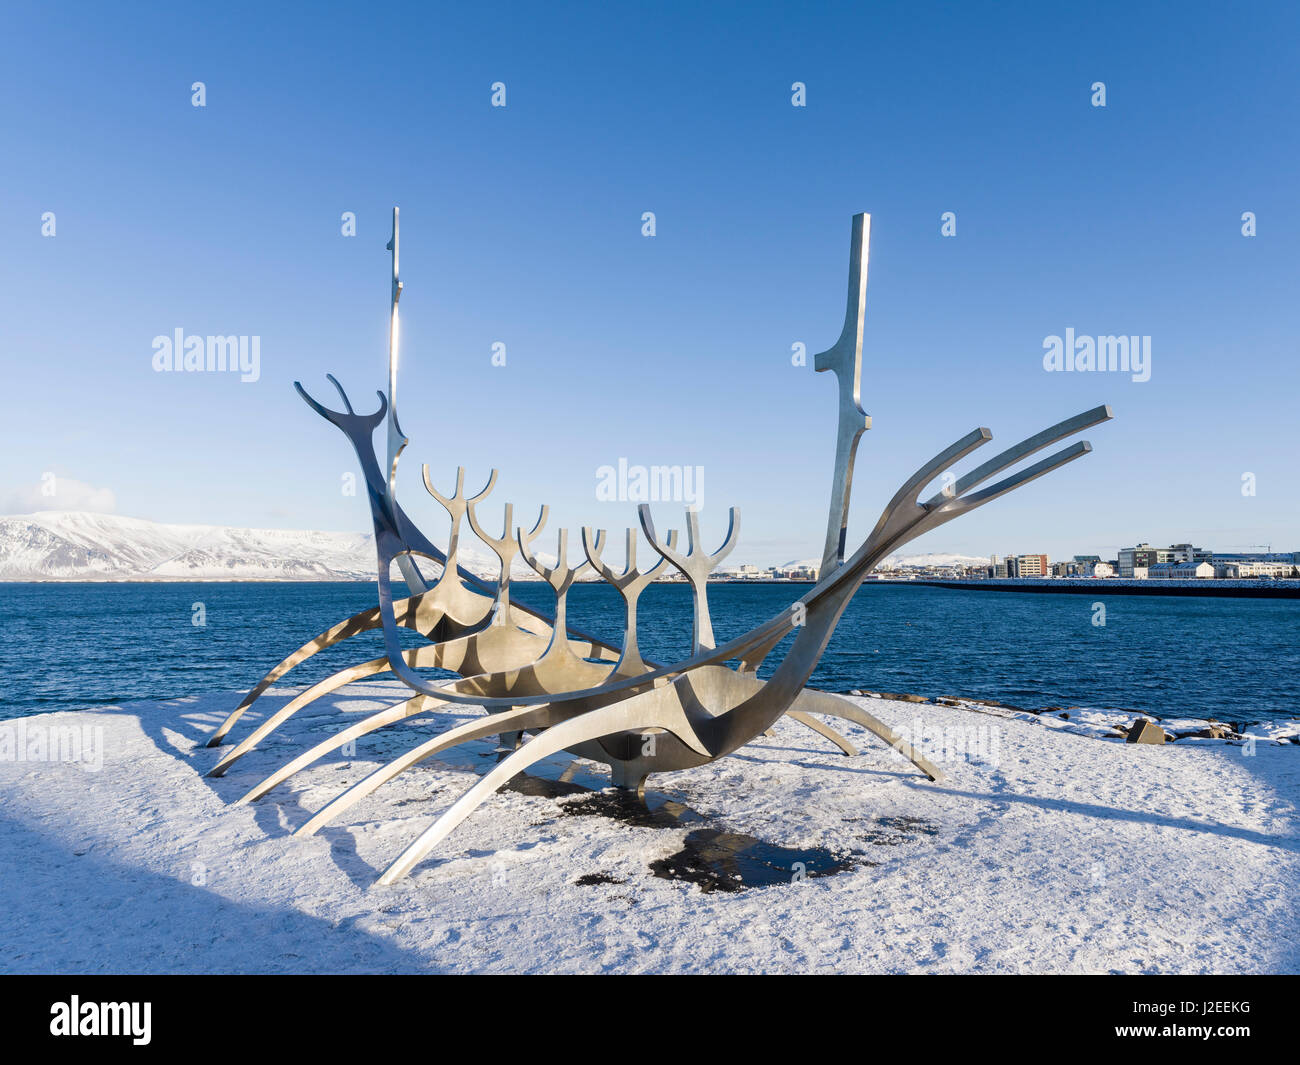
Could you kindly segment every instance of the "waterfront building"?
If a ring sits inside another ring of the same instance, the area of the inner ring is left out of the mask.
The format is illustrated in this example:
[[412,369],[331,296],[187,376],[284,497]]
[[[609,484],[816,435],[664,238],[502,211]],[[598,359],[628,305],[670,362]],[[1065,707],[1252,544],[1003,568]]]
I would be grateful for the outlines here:
[[1189,560],[1181,562],[1174,561],[1159,563],[1149,567],[1149,578],[1154,579],[1209,579],[1215,576],[1215,566],[1207,561],[1195,561]]
[[797,564],[779,568],[774,571],[778,578],[789,580],[816,581],[818,572],[818,567],[803,564]]
[[1169,549],[1173,556],[1172,561],[1181,562],[1193,562],[1197,563],[1210,561],[1213,556],[1212,552],[1203,548],[1195,547],[1189,543],[1171,545]]
[[1030,554],[1008,557],[1008,575],[1020,578],[1030,578],[1051,576],[1051,572],[1047,554]]
[[1151,567],[1168,563],[1201,562],[1212,561],[1212,552],[1188,543],[1176,544],[1166,548],[1155,548],[1143,541],[1135,547],[1119,549],[1115,567],[1120,578],[1133,578],[1135,567]]
[[1149,568],[1155,565],[1178,561],[1175,557],[1172,549],[1154,548],[1149,543],[1141,542],[1136,547],[1119,549],[1117,563],[1119,577],[1130,578],[1134,576],[1134,568],[1139,567]]
[[1168,561],[1168,559],[1160,560],[1156,557],[1157,552],[1150,544],[1143,542],[1134,547],[1121,548],[1118,553],[1118,567],[1120,578],[1132,578],[1136,567],[1148,568],[1160,561]]
[[1256,558],[1246,558],[1234,556],[1223,556],[1214,558],[1215,576],[1224,579],[1242,579],[1261,578],[1286,579],[1300,575],[1300,569],[1292,562],[1278,559]]

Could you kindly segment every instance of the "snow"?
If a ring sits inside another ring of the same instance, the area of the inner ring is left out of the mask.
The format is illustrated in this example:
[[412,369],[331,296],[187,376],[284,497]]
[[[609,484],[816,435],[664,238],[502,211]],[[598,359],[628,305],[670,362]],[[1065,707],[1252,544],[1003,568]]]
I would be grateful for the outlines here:
[[[990,563],[987,557],[947,553],[930,552],[921,554],[905,555],[891,555],[882,560],[878,568],[884,570],[891,570],[915,568],[945,568],[979,566],[985,566]],[[820,557],[786,562],[782,568],[805,567],[815,569],[821,565]]]
[[990,560],[986,557],[946,553],[932,553],[912,555],[892,555],[883,560],[879,567],[881,569],[939,568],[988,566]]
[[[115,515],[75,512],[40,512],[35,514],[0,518],[0,581],[71,580],[165,581],[170,580],[365,580],[375,580],[376,555],[372,535],[359,533],[237,528],[211,525],[166,524]],[[487,550],[462,550],[461,565],[475,575],[496,580],[500,563]],[[513,573],[525,578],[537,576],[525,563],[517,560]]]
[[[1159,723],[1169,742],[1226,744],[1253,748],[1261,742],[1275,743],[1281,741],[1300,743],[1300,718],[1277,718],[1251,719],[1230,721],[1215,719],[1164,717],[1125,710],[1088,708],[1081,706],[1049,707],[1041,711],[1025,710],[990,701],[946,697],[937,701],[958,706],[968,711],[1041,725],[1048,728],[1097,738],[1124,739],[1135,720],[1143,719]],[[1208,729],[1216,729],[1227,734],[1219,738],[1200,736]],[[860,693],[879,697],[877,693]]]
[[[0,581],[88,580],[159,581],[375,580],[376,558],[372,535],[360,533],[241,528],[213,525],[160,523],[116,515],[69,511],[48,511],[25,515],[0,517]],[[948,567],[984,564],[987,560],[966,555],[933,554],[891,557],[882,564],[884,568]],[[471,542],[460,549],[460,566],[479,577],[496,581],[500,562],[488,549]],[[512,564],[512,579],[537,580],[539,575],[519,557]],[[821,559],[788,561],[783,568],[818,568]],[[541,548],[536,555],[545,565],[555,558]]]
[[[407,772],[313,838],[289,834],[329,798],[385,759],[466,716],[433,713],[360,740],[354,757],[332,756],[250,807],[231,804],[268,771],[345,721],[401,699],[404,688],[385,680],[351,686],[305,710],[220,780],[201,776],[220,754],[201,745],[239,696],[223,693],[24,718],[25,729],[101,728],[103,767],[95,773],[75,763],[0,760],[0,865],[8,919],[0,936],[0,970],[8,972],[376,972],[381,971],[738,972],[1227,972],[1300,970],[1300,748],[1262,736],[1253,749],[1219,742],[1133,745],[1074,732],[1079,720],[864,697],[856,701],[891,724],[928,740],[994,729],[982,756],[946,761],[947,782],[933,785],[855,726],[845,728],[863,752],[851,759],[791,722],[715,765],[652,779],[649,786],[705,816],[707,825],[788,847],[827,847],[871,861],[836,875],[728,894],[651,876],[649,863],[676,853],[693,825],[649,829],[602,816],[564,816],[568,800],[503,791],[482,807],[407,879],[388,889],[372,886],[379,872],[495,758],[491,743],[476,743]],[[277,688],[256,709],[271,713],[295,689]],[[619,883],[576,884],[594,873]],[[235,728],[234,739],[248,734],[251,713]],[[579,781],[599,776],[584,762]]]
[[166,524],[113,515],[72,512],[42,512],[30,515],[0,518],[0,580],[92,579],[129,580],[279,579],[284,580],[374,579],[375,556],[372,538],[363,534],[244,529],[207,525]]

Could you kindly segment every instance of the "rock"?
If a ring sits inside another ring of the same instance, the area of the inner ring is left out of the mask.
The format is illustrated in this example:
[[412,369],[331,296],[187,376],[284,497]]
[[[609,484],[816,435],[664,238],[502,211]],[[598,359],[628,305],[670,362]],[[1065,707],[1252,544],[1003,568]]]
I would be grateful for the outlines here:
[[1229,726],[1218,723],[1212,723],[1207,728],[1197,731],[1180,734],[1180,738],[1202,738],[1223,740],[1234,738],[1235,734]]
[[1129,728],[1127,742],[1131,744],[1137,743],[1144,744],[1164,744],[1166,740],[1166,735],[1163,729],[1153,722],[1143,719],[1139,719]]
[[973,699],[968,700],[968,702],[993,708],[1006,710],[1023,713],[1037,713],[1037,711],[1030,711],[1020,707],[995,700]]

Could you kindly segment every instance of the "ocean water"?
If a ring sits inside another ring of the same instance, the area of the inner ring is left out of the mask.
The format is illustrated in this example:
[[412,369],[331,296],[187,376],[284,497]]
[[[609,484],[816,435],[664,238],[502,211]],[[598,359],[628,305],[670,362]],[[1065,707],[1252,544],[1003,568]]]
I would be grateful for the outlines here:
[[[867,584],[848,608],[811,683],[832,692],[859,689],[995,699],[1026,708],[1076,705],[1137,710],[1163,716],[1240,718],[1294,717],[1300,710],[1300,601],[1180,597],[1050,595]],[[365,583],[285,584],[0,584],[0,718],[250,687],[283,657],[326,627],[375,603],[375,586]],[[690,651],[690,594],[684,584],[655,584],[642,595],[639,623],[643,656],[663,663],[679,659]],[[719,584],[709,590],[716,637],[722,642],[769,618],[806,591],[807,585]],[[622,605],[611,587],[576,585],[570,593],[570,623],[617,644],[622,630]],[[285,682],[305,686],[349,664],[382,655],[381,636],[368,633],[321,653],[291,673]],[[514,584],[517,599],[538,608],[554,603],[547,585]],[[762,675],[768,674],[786,645],[770,655]],[[1097,625],[1096,602],[1105,607],[1105,625]]]

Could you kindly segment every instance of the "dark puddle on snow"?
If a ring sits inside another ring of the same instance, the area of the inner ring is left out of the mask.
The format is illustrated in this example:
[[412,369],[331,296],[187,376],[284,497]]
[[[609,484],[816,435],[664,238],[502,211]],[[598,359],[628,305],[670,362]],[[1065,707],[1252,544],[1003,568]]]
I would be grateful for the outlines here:
[[611,790],[587,795],[582,799],[561,804],[561,813],[566,816],[603,816],[635,827],[658,828],[675,828],[686,824],[707,822],[705,816],[663,795],[648,792],[643,798],[625,791]]
[[[789,849],[746,835],[699,827],[687,834],[682,851],[651,863],[650,870],[657,878],[693,882],[703,891],[739,892],[750,888],[789,883],[799,879],[832,875],[865,863],[851,855],[838,855],[824,848]],[[665,829],[707,824],[706,816],[662,794],[648,792],[643,796],[615,789],[598,790],[573,781],[570,767],[559,777],[522,774],[511,781],[510,789],[526,794],[565,800],[557,805],[563,817],[603,817],[635,827]],[[599,872],[580,876],[574,883],[579,886],[617,885],[625,882]]]
[[713,891],[739,892],[750,888],[792,883],[805,878],[822,877],[850,869],[861,863],[854,855],[838,855],[824,848],[790,849],[767,843],[752,836],[711,829],[699,829],[688,834],[682,851],[651,863],[650,869],[657,878],[693,882],[705,893]]
[[[768,843],[752,836],[711,829],[700,829],[687,834],[684,849],[649,866],[656,877],[693,882],[704,892],[716,891],[737,892],[752,888],[792,883],[806,878],[823,877],[858,867],[873,867],[880,864],[854,852],[836,852],[826,848],[791,849]],[[938,835],[938,826],[923,819],[910,817],[883,817],[879,818],[847,818],[842,820],[868,823],[865,832],[855,834],[855,840],[878,846],[895,846],[917,842],[920,837]]]
[[514,792],[525,795],[556,799],[570,795],[590,793],[591,788],[569,780],[541,777],[526,773],[521,773],[510,780],[501,790]]
[[[828,876],[859,867],[871,867],[881,864],[867,859],[853,844],[893,847],[918,842],[921,837],[938,835],[938,825],[915,817],[849,817],[842,820],[855,826],[850,835],[853,849],[839,852],[826,848],[785,848],[750,835],[703,827],[689,831],[679,852],[650,863],[650,872],[659,878],[696,884],[702,892],[735,892]],[[542,761],[512,779],[503,790],[556,800],[560,817],[601,816],[633,827],[667,829],[708,824],[708,817],[660,793],[648,791],[642,796],[609,787],[608,776],[585,763],[558,759]],[[619,885],[626,882],[603,873],[590,873],[575,880],[577,886]]]

